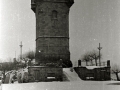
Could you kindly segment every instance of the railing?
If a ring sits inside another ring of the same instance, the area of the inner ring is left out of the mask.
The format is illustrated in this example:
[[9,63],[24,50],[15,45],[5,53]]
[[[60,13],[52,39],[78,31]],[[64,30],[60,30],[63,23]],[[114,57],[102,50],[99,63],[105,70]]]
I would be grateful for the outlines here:
[[[86,61],[81,61],[81,64],[81,65],[78,64],[78,66],[106,66],[110,66],[110,61],[109,60],[104,62],[98,63],[92,62],[91,64],[91,61],[88,61],[86,64]],[[79,64],[80,62],[80,61],[78,62]]]

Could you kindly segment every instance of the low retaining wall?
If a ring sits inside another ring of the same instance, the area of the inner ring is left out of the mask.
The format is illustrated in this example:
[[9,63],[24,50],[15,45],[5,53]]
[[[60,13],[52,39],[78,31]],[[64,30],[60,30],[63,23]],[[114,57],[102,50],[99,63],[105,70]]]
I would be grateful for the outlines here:
[[[47,81],[45,82],[50,81],[62,81],[62,77],[63,71],[62,67],[38,67],[40,66],[36,67],[38,66],[34,67],[35,66],[31,67],[28,67],[28,75],[33,77],[33,80],[32,81],[36,81],[40,82]],[[31,81],[30,79],[29,82],[31,82]]]
[[102,81],[111,80],[110,71],[110,67],[97,67],[92,69],[88,69],[85,67],[76,67],[74,68],[76,72],[82,80],[94,80],[99,81],[104,80]]

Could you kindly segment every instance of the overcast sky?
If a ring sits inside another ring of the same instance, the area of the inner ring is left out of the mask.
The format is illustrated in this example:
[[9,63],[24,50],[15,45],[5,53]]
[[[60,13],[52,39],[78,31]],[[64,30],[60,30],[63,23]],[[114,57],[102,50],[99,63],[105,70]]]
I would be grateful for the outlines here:
[[[75,2],[71,8],[70,13],[70,18],[69,22],[70,30],[70,45],[71,59],[74,63],[79,59],[80,59],[83,54],[89,51],[98,50],[97,48],[100,42],[102,47],[101,53],[103,54],[102,61],[111,60],[112,63],[116,63],[120,64],[120,57],[119,59],[120,53],[120,0],[75,0]],[[35,19],[35,15],[33,11],[31,9],[31,0],[0,0],[0,59],[5,60],[7,60],[9,57],[14,58],[15,56],[15,50],[16,52],[16,56],[17,58],[20,53],[20,47],[19,47],[21,40],[23,43],[23,53],[28,51],[31,50],[35,51],[35,29],[36,31],[35,24],[36,26]]]

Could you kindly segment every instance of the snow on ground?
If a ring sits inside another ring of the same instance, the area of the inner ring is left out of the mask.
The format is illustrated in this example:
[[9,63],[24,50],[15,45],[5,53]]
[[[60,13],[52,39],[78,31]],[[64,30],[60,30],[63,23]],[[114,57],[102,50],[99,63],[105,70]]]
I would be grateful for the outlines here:
[[[64,75],[65,75],[69,82],[64,82],[66,81],[60,82],[40,82],[28,83],[24,83],[16,84],[19,82],[15,82],[14,84],[2,84],[2,90],[120,90],[120,81],[84,81],[79,78],[77,74],[74,70],[73,68],[64,68],[63,71]],[[27,70],[26,68],[25,72]]]
[[2,86],[2,90],[120,90],[120,85],[106,85],[105,82],[101,82],[85,81],[81,82],[83,81],[78,81],[76,82],[46,82],[32,83],[16,84],[3,84]]
[[27,79],[27,76],[26,76],[28,72],[28,68],[24,68],[26,69],[22,69],[17,72],[17,78],[19,83],[22,83],[23,81],[23,80]]
[[87,69],[91,69],[100,68],[104,68],[106,66],[86,66]]
[[70,80],[68,81],[81,81],[81,80],[78,75],[74,70],[73,68],[63,68],[63,74],[67,76],[66,77]]

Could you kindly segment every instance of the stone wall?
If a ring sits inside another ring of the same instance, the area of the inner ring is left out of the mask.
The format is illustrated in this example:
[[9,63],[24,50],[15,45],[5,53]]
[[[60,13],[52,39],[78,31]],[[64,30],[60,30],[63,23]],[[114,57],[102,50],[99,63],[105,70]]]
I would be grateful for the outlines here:
[[[52,68],[46,67],[41,67],[37,66],[39,67],[30,67],[28,68],[29,76],[33,76],[35,82],[36,81],[40,81],[38,82],[47,81],[45,82],[50,81],[62,81],[63,76],[62,78],[63,71],[61,67],[50,67]],[[30,82],[30,81],[29,80],[29,82]]]
[[111,80],[110,69],[110,67],[105,67],[90,69],[85,68],[87,67],[76,67],[74,68],[76,72],[82,80],[92,80],[99,81],[104,80],[102,81]]

